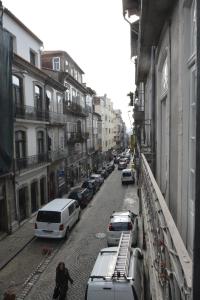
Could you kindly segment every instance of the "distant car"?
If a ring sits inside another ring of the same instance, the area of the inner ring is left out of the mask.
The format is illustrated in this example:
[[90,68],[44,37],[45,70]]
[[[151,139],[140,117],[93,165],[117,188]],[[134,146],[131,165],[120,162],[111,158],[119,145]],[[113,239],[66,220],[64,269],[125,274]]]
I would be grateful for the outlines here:
[[132,245],[136,246],[137,245],[138,235],[138,219],[136,215],[133,212],[129,211],[118,211],[120,212],[115,212],[111,215],[109,224],[107,230],[107,242],[108,246],[113,246],[118,245],[121,235],[122,232],[126,232],[131,231],[132,235]]
[[115,168],[114,160],[113,160],[109,163],[111,170],[112,168],[112,172]]
[[89,203],[93,196],[93,191],[87,188],[78,187],[76,188],[75,188],[69,193],[68,198],[77,200],[81,208],[82,208],[86,207],[88,203]]
[[127,163],[123,161],[124,162],[119,162],[118,166],[118,170],[122,170],[126,168],[127,167]]
[[93,194],[94,195],[98,190],[99,189],[97,185],[95,180],[93,179],[89,179],[85,180],[82,184],[82,188],[89,188],[87,189],[92,190]]
[[109,173],[113,173],[111,172],[115,169],[113,169],[113,165],[110,163],[109,162],[106,166]]
[[120,159],[120,156],[118,156],[114,159],[114,163],[118,164]]
[[100,186],[104,183],[104,178],[99,174],[91,174],[90,177],[92,179],[94,179],[99,182]]
[[131,169],[123,169],[121,175],[121,182],[122,184],[129,183],[133,183],[134,185],[135,181],[135,172]]
[[105,179],[107,178],[109,174],[108,173],[106,169],[98,169],[96,173],[99,174]]

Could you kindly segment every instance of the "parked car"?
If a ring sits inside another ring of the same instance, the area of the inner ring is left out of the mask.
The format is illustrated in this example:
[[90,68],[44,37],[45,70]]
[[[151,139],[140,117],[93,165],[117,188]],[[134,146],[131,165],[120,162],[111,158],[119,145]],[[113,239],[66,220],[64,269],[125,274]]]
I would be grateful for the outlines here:
[[99,174],[94,173],[96,174],[91,174],[90,177],[92,179],[94,179],[99,182],[100,186],[104,183],[104,178]]
[[68,196],[68,198],[77,200],[79,203],[81,208],[82,208],[86,207],[88,203],[89,203],[93,196],[93,191],[90,189],[81,187],[77,187],[72,190],[71,191]]
[[114,163],[118,164],[120,159],[120,156],[118,156],[114,159]]
[[113,160],[107,165],[109,165],[109,169],[110,167],[113,172],[115,168],[114,160]]
[[107,178],[109,174],[108,174],[107,170],[102,168],[103,169],[98,169],[96,173],[99,174],[105,179]]
[[[87,284],[85,295],[85,300],[112,300],[142,300],[143,296],[142,287],[143,289],[142,274],[143,265],[142,259],[143,257],[141,249],[137,248],[133,249],[128,249],[128,258],[125,262],[125,275],[121,272],[116,272],[115,269],[116,265],[119,255],[118,247],[103,248],[99,253]],[[121,260],[120,264],[121,264],[123,270],[123,261]]]
[[123,161],[120,161],[118,165],[118,170],[122,170],[126,168],[127,167],[127,163]]
[[40,209],[38,210],[36,218],[35,227],[35,236],[39,237],[48,238],[64,238],[64,237],[68,238],[70,230],[75,223],[80,219],[80,205],[76,200],[72,199],[67,199],[62,198],[58,199],[55,199],[50,202]]
[[82,185],[83,188],[87,188],[91,190],[92,190],[93,194],[93,195],[97,192],[99,188],[94,179],[88,179],[84,181]]
[[122,184],[129,183],[133,183],[134,185],[135,181],[135,172],[131,169],[123,169],[121,175],[121,182]]
[[137,245],[138,233],[138,220],[137,215],[130,211],[118,211],[120,212],[115,212],[111,215],[109,224],[107,230],[107,245],[109,246],[113,246],[118,245],[120,238],[122,232],[127,232],[131,231],[132,235],[132,245],[136,246]]

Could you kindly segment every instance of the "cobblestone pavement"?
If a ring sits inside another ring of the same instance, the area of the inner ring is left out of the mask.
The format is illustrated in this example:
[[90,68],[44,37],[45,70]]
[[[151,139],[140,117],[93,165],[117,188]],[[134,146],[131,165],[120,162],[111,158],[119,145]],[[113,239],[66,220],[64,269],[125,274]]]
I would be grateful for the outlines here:
[[74,283],[71,287],[69,283],[68,300],[80,300],[84,299],[86,285],[98,253],[100,249],[107,246],[105,237],[100,233],[106,233],[106,230],[109,218],[113,210],[118,210],[124,208],[130,209],[135,207],[137,204],[136,186],[122,186],[120,179],[121,171],[115,170],[106,180],[104,184],[89,205],[82,217],[80,221],[73,230],[68,241],[62,247],[58,253],[41,276],[39,280],[33,287],[30,293],[25,299],[30,300],[45,300],[52,299],[52,295],[55,283],[55,270],[59,261],[64,261],[69,270],[71,276],[74,280]]

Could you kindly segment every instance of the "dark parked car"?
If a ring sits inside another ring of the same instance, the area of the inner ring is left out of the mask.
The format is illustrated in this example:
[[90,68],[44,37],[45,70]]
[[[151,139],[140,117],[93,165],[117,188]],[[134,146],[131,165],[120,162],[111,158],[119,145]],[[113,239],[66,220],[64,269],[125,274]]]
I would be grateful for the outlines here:
[[87,189],[92,190],[93,194],[93,195],[97,192],[98,188],[98,187],[95,180],[93,179],[89,180],[91,179],[88,179],[84,181],[82,185],[82,188],[89,188]]
[[108,177],[109,174],[108,173],[106,169],[98,169],[96,173],[101,175],[104,179]]
[[115,156],[114,163],[118,164],[120,159],[120,156],[117,156],[116,158]]
[[107,163],[107,168],[111,170],[111,173],[115,168],[115,166],[114,161],[111,161],[108,165]]
[[93,195],[93,191],[87,188],[86,188],[79,187],[75,188],[69,193],[68,198],[77,200],[78,201],[81,208],[82,208],[86,207],[90,200],[92,199]]

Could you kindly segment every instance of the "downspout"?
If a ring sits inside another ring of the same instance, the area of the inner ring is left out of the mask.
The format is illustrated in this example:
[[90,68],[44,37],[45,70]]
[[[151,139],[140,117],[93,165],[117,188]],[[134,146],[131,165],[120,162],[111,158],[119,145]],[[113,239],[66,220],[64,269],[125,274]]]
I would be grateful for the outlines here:
[[[168,172],[168,176],[167,180],[168,184],[168,197],[167,201],[169,205],[169,209],[171,209],[170,204],[170,158],[171,140],[171,108],[172,90],[172,76],[171,63],[172,65],[171,56],[171,20],[170,18],[168,22],[169,26],[169,90],[168,88],[169,92],[169,159]],[[167,191],[167,187],[166,185],[166,189],[165,196]],[[177,215],[177,210],[176,213]]]

